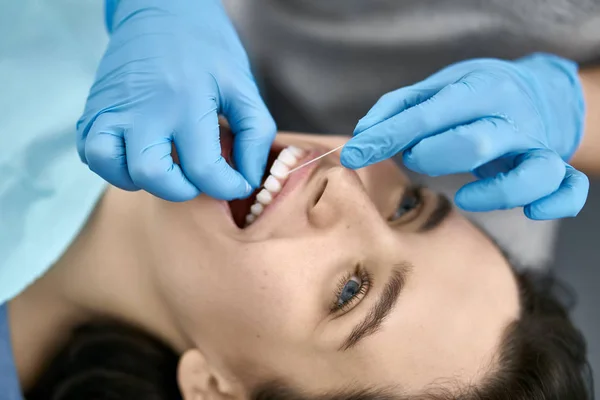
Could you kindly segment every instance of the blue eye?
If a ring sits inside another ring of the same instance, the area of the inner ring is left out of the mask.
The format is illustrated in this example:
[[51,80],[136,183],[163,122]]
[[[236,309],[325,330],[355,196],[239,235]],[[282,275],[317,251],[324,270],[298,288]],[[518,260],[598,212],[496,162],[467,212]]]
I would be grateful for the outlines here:
[[372,280],[371,275],[365,271],[359,266],[357,266],[354,272],[344,277],[339,283],[335,295],[335,299],[331,307],[331,311],[334,312],[341,310],[346,310],[357,301],[361,300],[367,292],[371,284]]
[[393,216],[388,220],[393,222],[403,217],[408,214],[412,211],[418,209],[423,204],[423,200],[421,192],[418,188],[410,188],[405,191],[395,212]]
[[342,307],[348,302],[352,300],[360,291],[362,283],[354,277],[346,283],[341,292],[338,298],[338,304],[337,302],[338,307]]

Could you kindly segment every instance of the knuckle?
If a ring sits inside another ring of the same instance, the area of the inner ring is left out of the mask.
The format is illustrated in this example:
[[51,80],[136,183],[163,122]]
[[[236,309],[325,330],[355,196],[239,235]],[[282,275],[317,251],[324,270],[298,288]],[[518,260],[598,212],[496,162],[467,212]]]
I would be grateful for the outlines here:
[[276,135],[277,127],[276,123],[273,118],[269,117],[266,120],[265,124],[266,128],[266,131],[270,133],[270,135],[274,137]]
[[[375,152],[375,157],[378,159],[382,159],[390,157],[394,155],[406,147],[407,142],[406,144],[403,140],[399,140],[395,137],[398,135],[382,135],[379,142]],[[395,125],[392,129],[396,132],[399,132],[399,130]]]
[[491,137],[487,135],[470,135],[464,138],[470,143],[471,151],[474,157],[478,160],[482,160],[487,161],[493,154],[495,146]]
[[520,91],[520,89],[512,75],[502,64],[491,64],[485,69],[478,69],[471,72],[465,76],[463,83],[467,84],[474,89],[492,89],[501,96],[509,96],[514,95],[515,92]]
[[569,184],[573,187],[578,187],[583,189],[588,190],[590,184],[588,176],[582,172],[581,172],[577,170],[571,168],[573,167],[568,168],[572,169],[571,174],[571,178]]
[[473,95],[478,92],[481,85],[478,78],[473,76],[469,76],[463,79],[458,82],[450,84],[449,87],[453,90],[458,90],[456,91],[465,90]]
[[157,163],[149,162],[136,162],[138,163],[129,164],[128,168],[131,178],[135,184],[140,186],[144,186],[159,179],[163,177],[164,173],[162,166]]
[[379,98],[378,103],[388,103],[393,101],[396,93],[398,91],[394,91],[386,93]]
[[[177,65],[172,62],[167,62],[164,66],[152,72],[150,78],[153,83],[152,88],[155,92],[162,96],[172,97],[175,96],[187,95],[191,93],[193,85],[190,84],[198,81],[196,77],[198,73],[192,74],[182,65]],[[149,79],[145,77],[140,77],[140,79]]]
[[218,174],[219,170],[221,167],[221,158],[213,161],[208,161],[204,160],[200,161],[196,161],[193,165],[189,165],[185,167],[185,172],[190,180],[196,183],[201,183],[206,181],[210,179],[214,179]]
[[[434,110],[438,101],[438,100],[435,96],[413,107],[406,111],[414,122],[418,132],[415,132],[420,135],[426,133],[432,132],[440,125],[439,123],[440,119],[439,114],[428,112],[430,110]],[[402,127],[397,127],[399,131]]]
[[399,144],[392,139],[390,135],[383,135],[378,138],[375,146],[370,146],[371,148],[367,153],[366,162],[369,164],[378,162],[388,158],[398,153],[399,149],[398,150]]
[[458,81],[452,84],[459,90],[464,89],[472,93],[478,92],[482,89],[484,89],[490,86],[491,75],[489,70],[476,69],[466,74]]
[[510,193],[511,191],[508,189],[507,185],[500,185],[497,192],[499,208],[502,209],[512,208],[512,203]]
[[556,189],[565,177],[566,167],[563,161],[554,153],[547,151],[541,151],[536,153],[535,157],[541,159],[544,164],[540,164],[540,168],[544,168],[544,173],[549,177],[554,178]]
[[499,119],[495,118],[485,118],[481,120],[481,122],[484,126],[484,128],[489,130],[492,131],[496,130],[500,128],[499,121]]
[[471,150],[474,156],[479,160],[490,161],[494,158],[498,157],[498,154],[504,152],[505,149],[499,149],[498,136],[495,132],[499,129],[498,122],[493,118],[486,118],[479,121],[478,122],[474,129],[463,129],[465,139],[471,142]]
[[509,189],[507,185],[502,185],[499,189],[497,194],[498,196],[498,200],[501,209],[509,209],[515,207],[512,194],[512,190]]
[[111,147],[102,145],[96,141],[87,139],[84,149],[85,156],[87,160],[90,165],[99,163],[108,161],[116,158],[115,150]]
[[276,125],[271,117],[261,112],[253,114],[240,116],[232,125],[235,125],[239,131],[251,131],[253,138],[273,138],[276,134]]
[[499,173],[496,177],[492,179],[491,183],[497,188],[494,191],[494,196],[496,196],[497,202],[499,206],[498,209],[507,209],[515,207],[514,200],[514,185],[510,185],[507,181],[508,173]]
[[511,178],[518,182],[522,185],[525,185],[529,179],[527,179],[530,175],[530,171],[527,169],[518,167],[513,169],[509,172],[512,174]]
[[589,179],[586,175],[582,173],[572,175],[569,179],[568,177],[563,184],[564,189],[570,191],[573,198],[579,200],[584,203],[587,198],[590,186]]
[[522,89],[514,78],[512,74],[504,70],[496,69],[491,72],[491,82],[490,82],[498,93],[505,98],[513,100],[515,95],[521,94]]
[[272,118],[268,117],[261,117],[259,122],[257,126],[259,126],[261,131],[261,134],[265,137],[269,139],[273,139],[276,135],[277,127],[275,122]]
[[88,123],[88,119],[86,115],[82,115],[78,120],[76,124],[76,130],[77,140],[82,140],[87,133],[86,130]]
[[564,164],[557,162],[554,159],[552,163],[551,162],[551,167],[549,167],[549,175],[554,177],[555,181],[554,185],[555,189],[559,188],[565,176],[565,169]]
[[156,80],[155,86],[155,90],[159,93],[164,96],[179,96],[187,93],[187,86],[183,84],[184,79],[175,71],[164,71],[161,77]]

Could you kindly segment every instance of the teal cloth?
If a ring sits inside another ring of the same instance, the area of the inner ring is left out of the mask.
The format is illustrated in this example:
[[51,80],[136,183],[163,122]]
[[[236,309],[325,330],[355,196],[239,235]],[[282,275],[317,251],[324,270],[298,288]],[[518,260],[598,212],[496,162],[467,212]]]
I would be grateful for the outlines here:
[[13,355],[8,319],[8,306],[6,303],[0,305],[0,400],[23,400],[18,376]]
[[75,146],[75,124],[82,110],[98,64],[107,41],[104,23],[103,0],[55,0],[48,2],[32,0],[0,2],[0,37],[7,39],[0,41],[0,167],[0,304],[15,296],[46,271],[62,254],[82,227],[105,188],[105,183],[79,161]]

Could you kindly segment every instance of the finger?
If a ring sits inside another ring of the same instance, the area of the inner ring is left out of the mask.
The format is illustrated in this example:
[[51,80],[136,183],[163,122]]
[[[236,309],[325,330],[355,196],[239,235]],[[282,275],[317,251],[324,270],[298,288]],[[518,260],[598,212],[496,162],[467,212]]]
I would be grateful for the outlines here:
[[414,145],[424,138],[446,131],[456,126],[463,125],[492,114],[497,107],[493,107],[491,96],[482,96],[473,102],[476,91],[470,83],[461,81],[446,86],[435,95],[429,99],[387,119],[356,135],[348,141],[341,153],[341,160],[343,165],[349,168],[360,168],[386,159]]
[[89,131],[90,130],[91,124],[84,115],[77,121],[76,128],[77,133],[76,144],[78,154],[80,159],[84,164],[88,164],[87,159],[85,153],[86,142]]
[[544,220],[571,217],[575,217],[581,210],[585,204],[589,190],[589,179],[585,174],[575,169],[567,164],[565,177],[558,190],[550,195],[536,201],[525,207],[524,212],[527,217],[534,220]]
[[429,99],[439,91],[442,87],[433,86],[425,87],[423,82],[417,84],[396,90],[388,93],[382,96],[361,120],[359,120],[354,130],[354,136],[370,128],[376,124],[388,119],[401,112],[407,109],[423,102]]
[[252,190],[249,184],[240,173],[234,170],[221,155],[220,136],[217,111],[217,106],[215,97],[204,95],[193,101],[191,109],[199,112],[200,114],[192,114],[188,122],[184,124],[181,130],[175,133],[174,139],[181,165],[186,177],[201,191],[214,198],[228,200],[245,197],[250,194]]
[[139,187],[156,196],[169,201],[184,201],[189,200],[199,195],[199,191],[186,177],[179,166],[173,162],[171,151],[172,129],[170,123],[161,118],[155,118],[144,115],[134,119],[129,129],[125,134],[128,169],[133,182]]
[[250,185],[256,188],[260,186],[266,165],[269,152],[276,134],[276,125],[261,97],[253,80],[247,78],[244,82],[240,83],[230,90],[222,110],[229,124],[234,135],[233,152],[234,162],[238,171],[243,175]]
[[461,208],[467,211],[487,211],[512,208],[526,205],[557,191],[565,175],[565,164],[557,153],[547,150],[534,150],[516,158],[517,166],[506,173],[501,173],[495,176],[470,183],[464,186],[456,193],[455,202]]
[[531,142],[527,135],[517,134],[513,124],[501,118],[492,117],[480,119],[468,125],[463,125],[424,139],[403,153],[403,159],[406,167],[418,173],[434,176],[457,173],[470,172],[487,163],[509,153],[522,153],[536,144]]
[[131,180],[128,169],[124,139],[125,125],[119,114],[111,113],[103,113],[97,117],[86,135],[85,140],[81,141],[81,149],[78,141],[78,149],[80,156],[87,164],[90,169],[111,184],[124,190],[133,191],[141,189]]

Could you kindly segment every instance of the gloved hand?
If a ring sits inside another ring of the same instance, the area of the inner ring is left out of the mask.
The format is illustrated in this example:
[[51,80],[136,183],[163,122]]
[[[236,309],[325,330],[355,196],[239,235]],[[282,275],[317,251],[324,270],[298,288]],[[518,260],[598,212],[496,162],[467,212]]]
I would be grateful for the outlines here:
[[[252,75],[247,56],[219,0],[107,0],[107,23],[111,36],[107,50],[101,62],[83,114],[77,126],[77,146],[80,157],[93,171],[112,184],[126,190],[143,189],[166,200],[183,201],[193,198],[202,192],[216,198],[228,200],[248,196],[254,187],[259,187],[276,127],[260,96]],[[224,114],[235,136],[233,147],[233,160],[238,171],[229,166],[222,156],[219,138],[218,114]],[[170,154],[173,141],[181,164],[174,164]]]
[[360,168],[403,152],[403,161],[410,170],[433,176],[471,171],[480,179],[464,186],[456,194],[455,203],[467,211],[485,211],[523,206],[525,214],[532,219],[551,219],[576,215],[586,202],[589,184],[587,177],[567,164],[581,141],[584,118],[584,100],[575,64],[555,56],[536,54],[513,62],[490,59],[478,59],[458,63],[448,67],[417,84],[391,92],[383,96],[357,125],[353,137],[345,146],[341,154],[342,165],[351,168]]

